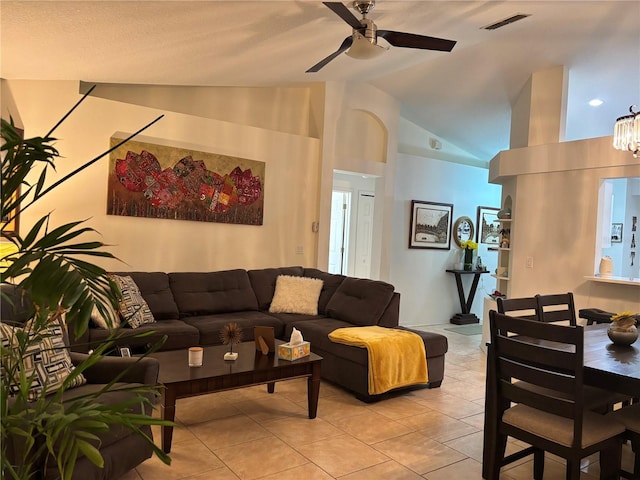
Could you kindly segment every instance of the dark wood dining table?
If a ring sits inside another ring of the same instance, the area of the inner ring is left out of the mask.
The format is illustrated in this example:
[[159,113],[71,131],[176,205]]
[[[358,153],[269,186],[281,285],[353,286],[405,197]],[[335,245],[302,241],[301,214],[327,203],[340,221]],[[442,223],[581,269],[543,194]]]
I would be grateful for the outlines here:
[[635,397],[640,397],[640,339],[630,346],[622,346],[614,345],[608,337],[607,330],[609,324],[597,324],[584,327],[584,383]]
[[[640,340],[629,346],[619,346],[612,343],[607,334],[609,323],[584,326],[584,383],[590,385],[631,396],[635,398],[640,397]],[[487,478],[493,450],[496,446],[496,427],[494,423],[497,407],[494,399],[490,398],[490,388],[487,388],[485,403],[485,414],[483,460],[482,477]],[[487,386],[491,381],[490,374],[487,370]]]

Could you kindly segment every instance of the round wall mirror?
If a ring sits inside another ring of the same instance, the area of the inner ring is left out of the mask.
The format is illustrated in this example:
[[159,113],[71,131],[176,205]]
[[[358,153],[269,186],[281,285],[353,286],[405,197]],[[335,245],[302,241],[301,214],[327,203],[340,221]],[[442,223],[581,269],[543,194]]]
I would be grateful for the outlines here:
[[473,221],[468,216],[458,217],[453,226],[453,238],[456,244],[461,248],[461,242],[468,240],[473,240],[475,231]]

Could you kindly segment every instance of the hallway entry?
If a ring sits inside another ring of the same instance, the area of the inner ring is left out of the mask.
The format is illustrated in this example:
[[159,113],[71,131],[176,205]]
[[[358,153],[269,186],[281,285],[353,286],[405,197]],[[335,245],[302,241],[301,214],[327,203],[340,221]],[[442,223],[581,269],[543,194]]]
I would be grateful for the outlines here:
[[329,273],[335,273],[363,278],[371,278],[371,262],[373,238],[375,202],[375,178],[367,175],[344,172],[334,172],[334,186],[332,194],[331,219],[328,269]]

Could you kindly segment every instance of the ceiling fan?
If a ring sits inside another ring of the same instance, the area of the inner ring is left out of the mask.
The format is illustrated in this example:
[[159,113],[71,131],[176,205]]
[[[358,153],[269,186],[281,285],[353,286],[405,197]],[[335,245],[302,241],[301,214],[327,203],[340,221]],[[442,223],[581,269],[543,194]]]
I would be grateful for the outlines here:
[[455,41],[403,32],[399,32],[388,30],[378,30],[376,24],[371,20],[367,18],[367,14],[375,7],[376,0],[356,0],[352,2],[353,8],[363,15],[360,21],[342,2],[322,2],[354,29],[352,35],[346,38],[337,50],[307,70],[306,73],[317,72],[344,51],[350,56],[361,59],[372,58],[389,49],[377,44],[377,37],[383,37],[391,46],[400,47],[433,50],[450,52],[456,43]]

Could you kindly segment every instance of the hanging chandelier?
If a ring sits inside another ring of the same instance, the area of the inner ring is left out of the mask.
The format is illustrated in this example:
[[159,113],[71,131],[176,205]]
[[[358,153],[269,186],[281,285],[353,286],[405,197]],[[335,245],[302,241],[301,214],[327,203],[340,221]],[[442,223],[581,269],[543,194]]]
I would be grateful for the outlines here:
[[631,151],[636,158],[640,157],[640,112],[634,112],[633,110],[636,105],[632,105],[629,109],[631,115],[623,116],[617,119],[614,128],[613,145],[615,149],[626,151]]

